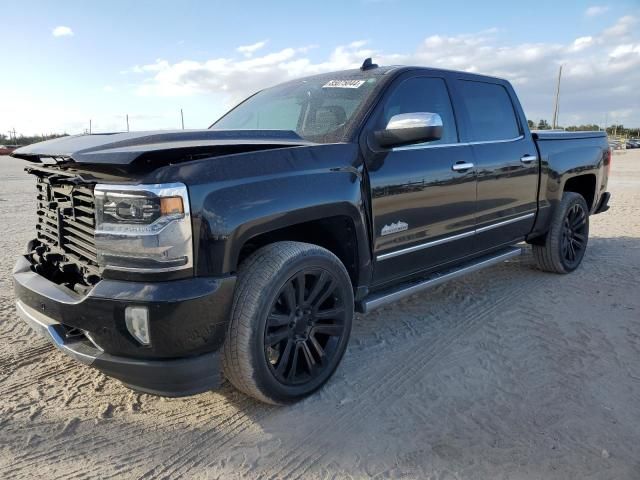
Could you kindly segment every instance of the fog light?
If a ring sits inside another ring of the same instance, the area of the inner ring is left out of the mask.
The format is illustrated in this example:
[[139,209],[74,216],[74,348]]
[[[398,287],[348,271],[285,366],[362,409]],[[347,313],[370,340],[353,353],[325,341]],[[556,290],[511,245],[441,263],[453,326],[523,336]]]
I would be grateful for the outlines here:
[[142,345],[150,345],[150,340],[148,320],[148,311],[147,307],[141,306],[130,306],[125,308],[125,322],[128,330]]

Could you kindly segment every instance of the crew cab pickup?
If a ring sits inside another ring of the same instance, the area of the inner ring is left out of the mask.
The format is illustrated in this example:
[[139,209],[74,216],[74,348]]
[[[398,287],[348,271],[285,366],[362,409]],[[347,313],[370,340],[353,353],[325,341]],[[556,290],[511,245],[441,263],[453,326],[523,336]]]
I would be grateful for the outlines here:
[[336,369],[346,348],[355,311],[366,312],[445,281],[521,254],[520,242],[529,242],[540,270],[565,274],[579,267],[587,246],[590,215],[607,210],[610,194],[606,191],[611,155],[604,132],[531,132],[512,86],[505,80],[476,74],[417,67],[379,67],[366,60],[362,68],[295,80],[255,93],[205,130],[79,135],[48,141],[18,149],[12,155],[29,161],[26,171],[35,176],[37,219],[35,234],[13,271],[18,314],[65,353],[141,391],[170,396],[192,394],[217,387],[225,376],[238,389],[267,403],[284,404],[301,399],[322,386]]

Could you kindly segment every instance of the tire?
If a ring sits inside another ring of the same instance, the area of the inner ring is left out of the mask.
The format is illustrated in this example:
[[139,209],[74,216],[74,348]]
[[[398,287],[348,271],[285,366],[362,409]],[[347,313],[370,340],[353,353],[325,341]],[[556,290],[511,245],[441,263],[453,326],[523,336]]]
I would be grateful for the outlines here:
[[574,271],[581,263],[587,248],[589,229],[589,210],[585,199],[579,194],[572,192],[565,192],[558,207],[553,216],[549,230],[539,244],[533,244],[533,254],[538,268],[548,272],[564,274]]
[[293,403],[309,395],[324,385],[337,368],[348,343],[354,312],[353,288],[348,273],[339,259],[328,250],[312,244],[286,241],[273,243],[256,251],[243,262],[239,270],[230,319],[224,346],[223,365],[225,376],[239,390],[263,402],[279,405]]

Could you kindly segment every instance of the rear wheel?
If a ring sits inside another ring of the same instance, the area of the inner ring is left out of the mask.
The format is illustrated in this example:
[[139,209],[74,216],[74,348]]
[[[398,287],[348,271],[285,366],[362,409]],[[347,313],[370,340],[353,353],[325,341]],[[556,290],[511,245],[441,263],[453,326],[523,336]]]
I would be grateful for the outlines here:
[[278,242],[259,249],[245,261],[240,268],[224,351],[224,363],[225,375],[236,388],[262,401],[274,404],[284,404],[294,402],[310,394],[322,386],[331,376],[340,362],[347,345],[352,323],[354,302],[351,281],[345,268],[337,257],[327,250],[315,245],[296,242]]
[[559,205],[554,214],[549,230],[540,244],[533,244],[533,254],[539,268],[545,271],[557,273],[570,273],[580,265],[586,251],[589,231],[589,210],[585,200],[581,195],[571,192],[565,192]]

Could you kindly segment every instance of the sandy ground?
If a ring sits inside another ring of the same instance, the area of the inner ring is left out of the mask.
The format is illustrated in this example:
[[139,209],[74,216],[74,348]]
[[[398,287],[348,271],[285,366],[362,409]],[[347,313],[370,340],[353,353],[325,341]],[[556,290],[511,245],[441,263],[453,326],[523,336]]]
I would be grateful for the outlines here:
[[47,478],[328,478],[533,479],[640,479],[640,169],[639,151],[614,156],[612,210],[592,219],[592,238],[582,267],[572,275],[560,276],[535,271],[530,255],[481,272],[356,319],[349,349],[335,376],[320,393],[290,408],[263,406],[226,386],[221,390],[183,399],[166,399],[133,393],[117,382],[66,358],[22,323],[15,314],[10,272],[15,259],[34,230],[33,185],[19,161],[0,156],[0,477],[16,479]]

